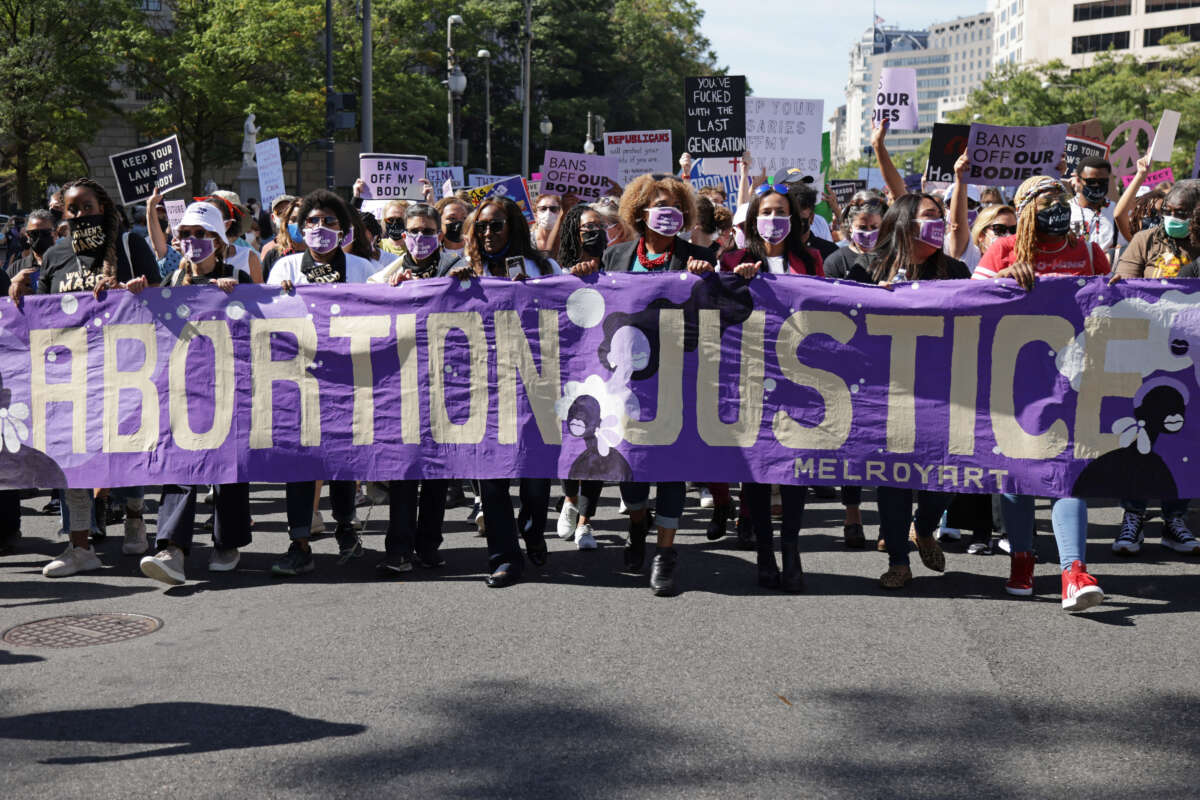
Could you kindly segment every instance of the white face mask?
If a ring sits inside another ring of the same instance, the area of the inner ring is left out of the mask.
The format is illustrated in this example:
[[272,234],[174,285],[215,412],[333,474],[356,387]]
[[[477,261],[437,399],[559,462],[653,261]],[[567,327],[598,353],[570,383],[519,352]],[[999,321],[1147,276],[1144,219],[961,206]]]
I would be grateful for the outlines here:
[[539,210],[537,213],[537,220],[540,227],[547,230],[552,228],[557,220],[558,216],[558,212],[547,210]]

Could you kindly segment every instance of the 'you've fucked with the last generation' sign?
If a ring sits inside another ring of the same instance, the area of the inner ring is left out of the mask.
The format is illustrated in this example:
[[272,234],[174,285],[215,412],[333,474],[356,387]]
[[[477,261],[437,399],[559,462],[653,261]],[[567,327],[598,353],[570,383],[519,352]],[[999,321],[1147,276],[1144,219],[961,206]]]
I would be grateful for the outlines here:
[[711,76],[705,77],[685,78],[685,150],[694,157],[717,156],[741,156],[746,148],[745,76]]

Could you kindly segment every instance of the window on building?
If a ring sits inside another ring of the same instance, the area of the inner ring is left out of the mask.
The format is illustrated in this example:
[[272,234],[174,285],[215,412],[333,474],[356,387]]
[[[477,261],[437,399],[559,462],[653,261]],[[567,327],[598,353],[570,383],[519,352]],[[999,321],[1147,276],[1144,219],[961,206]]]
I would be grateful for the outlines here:
[[1149,13],[1200,7],[1200,0],[1147,0],[1146,5],[1146,12]]
[[1130,43],[1130,34],[1128,31],[1112,32],[1072,37],[1072,53],[1076,54],[1105,51],[1110,49],[1121,50],[1129,49]]
[[1159,45],[1162,39],[1169,34],[1178,32],[1186,35],[1190,42],[1200,41],[1200,22],[1191,24],[1171,26],[1148,29],[1144,31],[1144,46],[1149,47]]
[[1102,0],[1098,2],[1076,3],[1073,10],[1073,19],[1075,22],[1130,15],[1132,4],[1131,0]]
[[149,11],[162,11],[162,0],[140,0],[139,5],[142,10]]

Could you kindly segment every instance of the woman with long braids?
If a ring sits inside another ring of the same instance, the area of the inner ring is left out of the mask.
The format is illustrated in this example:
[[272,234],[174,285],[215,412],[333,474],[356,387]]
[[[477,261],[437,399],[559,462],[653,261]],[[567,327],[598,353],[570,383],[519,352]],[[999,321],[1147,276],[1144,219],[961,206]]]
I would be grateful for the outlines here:
[[[947,255],[943,250],[946,226],[941,201],[927,193],[911,193],[898,198],[883,217],[879,229],[877,245],[871,252],[869,269],[873,282],[888,286],[905,281],[970,278],[970,272],[962,262]],[[948,493],[928,490],[917,490],[915,518],[913,512],[913,489],[879,486],[876,491],[881,533],[889,559],[889,568],[881,577],[881,587],[888,589],[901,589],[913,579],[908,559],[910,541],[915,544],[923,564],[934,572],[945,572],[945,557],[933,534],[954,495]]]
[[[975,271],[974,278],[1012,277],[1025,289],[1032,290],[1039,276],[1065,275],[1080,276],[1099,275],[1109,273],[1109,262],[1099,244],[1071,233],[1071,194],[1057,178],[1035,175],[1022,183],[1016,194],[1017,230],[1015,235],[997,240],[988,250]],[[1052,506],[1052,527],[1058,547],[1062,577],[1062,607],[1069,611],[1082,611],[1103,601],[1104,595],[1095,578],[1088,574],[1086,566],[1087,503],[1077,496],[1055,499]],[[1032,550],[1034,519],[1034,497],[1026,495],[1004,494],[1002,508],[1011,551],[1011,571],[1005,590],[1015,596],[1030,596],[1033,592],[1034,556]]]
[[[142,237],[121,233],[121,213],[101,184],[89,178],[81,178],[63,185],[64,215],[70,234],[45,252],[38,278],[37,293],[44,294],[91,291],[97,294],[107,289],[126,289],[136,293],[149,286],[157,285],[160,279],[156,258]],[[62,577],[97,569],[102,565],[89,540],[94,498],[93,489],[65,489],[65,521],[71,540],[63,553],[45,566],[42,573],[47,577]],[[127,555],[142,555],[148,548],[143,512],[143,487],[131,487],[117,493],[125,497],[126,507],[125,534],[122,550]],[[25,295],[33,292],[32,279],[34,270],[28,269],[17,274],[10,287],[10,297],[17,305]]]

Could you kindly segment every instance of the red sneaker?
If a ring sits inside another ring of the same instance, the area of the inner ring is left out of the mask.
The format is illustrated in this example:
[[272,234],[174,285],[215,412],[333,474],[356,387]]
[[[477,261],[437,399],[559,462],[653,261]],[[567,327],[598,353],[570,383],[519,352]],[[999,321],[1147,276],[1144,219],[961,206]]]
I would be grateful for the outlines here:
[[1032,552],[1011,553],[1011,560],[1010,577],[1005,586],[1006,592],[1012,595],[1021,596],[1031,596],[1033,592],[1033,579],[1035,558]]
[[1086,610],[1102,602],[1104,595],[1095,578],[1087,573],[1086,566],[1080,561],[1076,560],[1062,575],[1062,606],[1065,610],[1073,612]]

